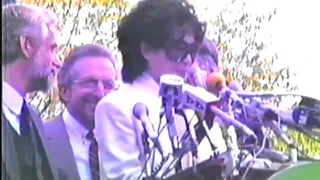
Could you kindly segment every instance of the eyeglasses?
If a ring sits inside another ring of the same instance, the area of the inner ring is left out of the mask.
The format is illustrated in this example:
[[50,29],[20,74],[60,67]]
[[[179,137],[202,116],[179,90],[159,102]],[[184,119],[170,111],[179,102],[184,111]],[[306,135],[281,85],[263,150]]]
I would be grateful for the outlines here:
[[115,90],[119,88],[119,83],[116,83],[115,81],[108,79],[110,80],[106,80],[90,79],[86,79],[82,80],[76,80],[72,82],[76,84],[77,84],[85,88],[91,89],[95,89],[99,87],[99,84],[102,84],[104,89],[107,90]]
[[174,40],[167,44],[166,53],[167,58],[171,60],[172,61],[178,62],[182,62],[186,59],[189,54],[193,62],[195,58],[198,53],[199,47],[200,47],[200,43],[189,44],[182,40]]

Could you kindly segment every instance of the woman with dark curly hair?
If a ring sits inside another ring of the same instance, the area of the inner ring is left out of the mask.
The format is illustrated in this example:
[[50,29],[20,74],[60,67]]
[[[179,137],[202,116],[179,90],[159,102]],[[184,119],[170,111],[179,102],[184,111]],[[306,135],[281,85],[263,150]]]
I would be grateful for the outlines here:
[[[159,85],[160,77],[165,74],[172,74],[185,78],[188,71],[192,65],[199,49],[202,43],[205,32],[205,24],[199,21],[195,13],[195,8],[185,0],[143,0],[126,16],[121,21],[117,34],[119,42],[118,47],[122,54],[123,60],[122,78],[125,85],[115,92],[110,94],[102,99],[97,106],[95,114],[96,136],[99,145],[100,153],[100,163],[102,179],[115,180],[135,180],[139,179],[145,175],[144,170],[145,164],[153,164],[156,166],[161,164],[162,157],[158,151],[151,153],[152,158],[148,159],[148,149],[145,142],[143,123],[133,115],[134,105],[140,102],[148,107],[150,122],[146,122],[161,130],[166,121],[160,118],[161,100],[159,96]],[[207,140],[202,140],[198,147],[198,159],[203,160],[208,158],[213,154]],[[166,127],[159,135],[159,141],[165,151],[172,151],[170,140]],[[186,131],[184,119],[180,116],[175,116],[174,120],[178,136],[181,137]],[[191,159],[186,155],[181,161],[181,169],[191,166]],[[223,141],[220,129],[216,129],[211,135],[219,142]],[[186,114],[189,120],[197,120],[194,116],[194,111]]]

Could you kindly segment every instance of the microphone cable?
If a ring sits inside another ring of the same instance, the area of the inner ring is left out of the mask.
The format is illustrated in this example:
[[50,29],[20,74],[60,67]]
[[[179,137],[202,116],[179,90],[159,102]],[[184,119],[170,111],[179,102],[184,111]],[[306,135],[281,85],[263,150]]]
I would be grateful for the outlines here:
[[[155,155],[154,151],[155,153],[156,148],[154,145],[150,150],[150,155],[145,161],[142,169],[140,174],[138,178],[139,179],[144,175],[142,174],[146,171],[147,165],[148,163],[151,158],[151,154],[153,154],[153,160],[152,165],[151,174],[157,174],[158,172],[161,168],[158,167],[158,165],[155,169],[153,166],[154,166]],[[162,123],[162,118],[161,118],[157,129],[158,135],[157,140],[156,138],[157,142],[160,135],[163,131],[165,129],[166,129],[168,124],[165,124],[160,130],[160,127]],[[160,164],[164,165],[163,164],[162,161]],[[163,159],[162,160],[163,162]]]
[[257,153],[254,153],[253,159],[248,163],[246,168],[242,176],[241,180],[245,180],[245,177],[248,175],[250,167],[252,162],[254,162],[255,158],[256,160],[258,156],[262,153],[264,148],[265,148],[266,143],[268,134],[270,133],[270,128],[268,128],[268,133],[265,134],[262,142],[262,146],[261,147]]
[[[175,161],[173,161],[169,164],[168,168],[163,172],[165,172],[161,177],[161,179],[168,173],[175,168],[173,165],[174,165]],[[188,122],[191,122],[194,118],[196,114],[195,112],[193,115],[194,116],[192,116],[190,121]],[[184,133],[183,137],[185,135]],[[173,167],[171,167],[172,165]]]

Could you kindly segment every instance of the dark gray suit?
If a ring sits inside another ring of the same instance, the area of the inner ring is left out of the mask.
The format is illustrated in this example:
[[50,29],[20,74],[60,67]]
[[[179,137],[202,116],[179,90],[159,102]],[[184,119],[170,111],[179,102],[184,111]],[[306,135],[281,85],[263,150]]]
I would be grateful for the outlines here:
[[80,176],[77,168],[76,163],[67,131],[66,127],[61,115],[60,115],[58,116],[52,120],[48,121],[44,123],[44,127],[46,134],[48,137],[48,142],[49,146],[54,151],[51,153],[55,154],[55,163],[61,173],[62,171],[66,178],[64,179],[69,180],[80,180]]
[[[12,133],[9,133],[11,126],[8,121],[4,114],[2,113],[1,125],[2,143],[2,174],[1,172],[2,179],[9,180],[20,180],[24,178],[22,177],[21,177],[17,153],[13,138]],[[49,152],[48,145],[47,138],[46,138],[41,121],[40,116],[34,112],[30,107],[29,110],[31,116],[34,123],[33,123],[39,135],[39,143],[43,146],[44,152],[44,157],[45,155],[48,161],[47,167],[51,172],[53,177],[52,178],[56,180],[60,180],[60,177],[58,176],[58,172],[55,165],[53,159],[58,158]]]

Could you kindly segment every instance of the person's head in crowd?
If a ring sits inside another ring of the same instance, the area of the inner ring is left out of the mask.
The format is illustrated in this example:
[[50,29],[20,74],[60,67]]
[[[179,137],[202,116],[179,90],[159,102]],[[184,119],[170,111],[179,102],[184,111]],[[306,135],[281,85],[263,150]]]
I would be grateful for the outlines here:
[[9,4],[2,7],[2,18],[3,22],[2,27],[2,65],[4,80],[8,82],[22,95],[32,91],[42,90],[44,91],[48,90],[55,74],[57,70],[60,66],[60,62],[57,58],[57,47],[56,38],[58,21],[56,15],[48,10],[40,7],[22,4]]
[[221,62],[219,58],[219,51],[217,46],[215,42],[205,37],[199,49],[198,53],[195,58],[195,62],[194,62],[192,67],[190,67],[189,72],[187,78],[187,83],[192,84],[190,85],[205,87],[205,82],[207,77],[210,73],[217,72],[222,72],[222,66]]
[[203,39],[206,29],[205,24],[199,21],[195,13],[194,7],[185,0],[145,0],[139,2],[137,6],[126,16],[122,19],[117,32],[119,42],[118,47],[123,56],[122,78],[124,83],[133,83],[139,77],[148,72],[156,81],[159,81],[160,76],[164,74],[174,74],[185,78],[187,70],[192,64]]
[[97,104],[100,99],[117,88],[116,78],[117,80],[117,70],[115,65],[116,61],[111,52],[104,46],[88,44],[89,45],[84,45],[74,48],[67,56],[58,74],[58,84],[60,99],[65,105],[67,109],[74,118],[78,120],[80,124],[89,129],[94,128],[94,112]]
[[219,57],[219,53],[217,45],[214,41],[207,38],[205,38],[200,48],[197,56],[196,57],[195,64],[199,66],[201,70],[208,72],[221,72],[222,70],[221,63]]

